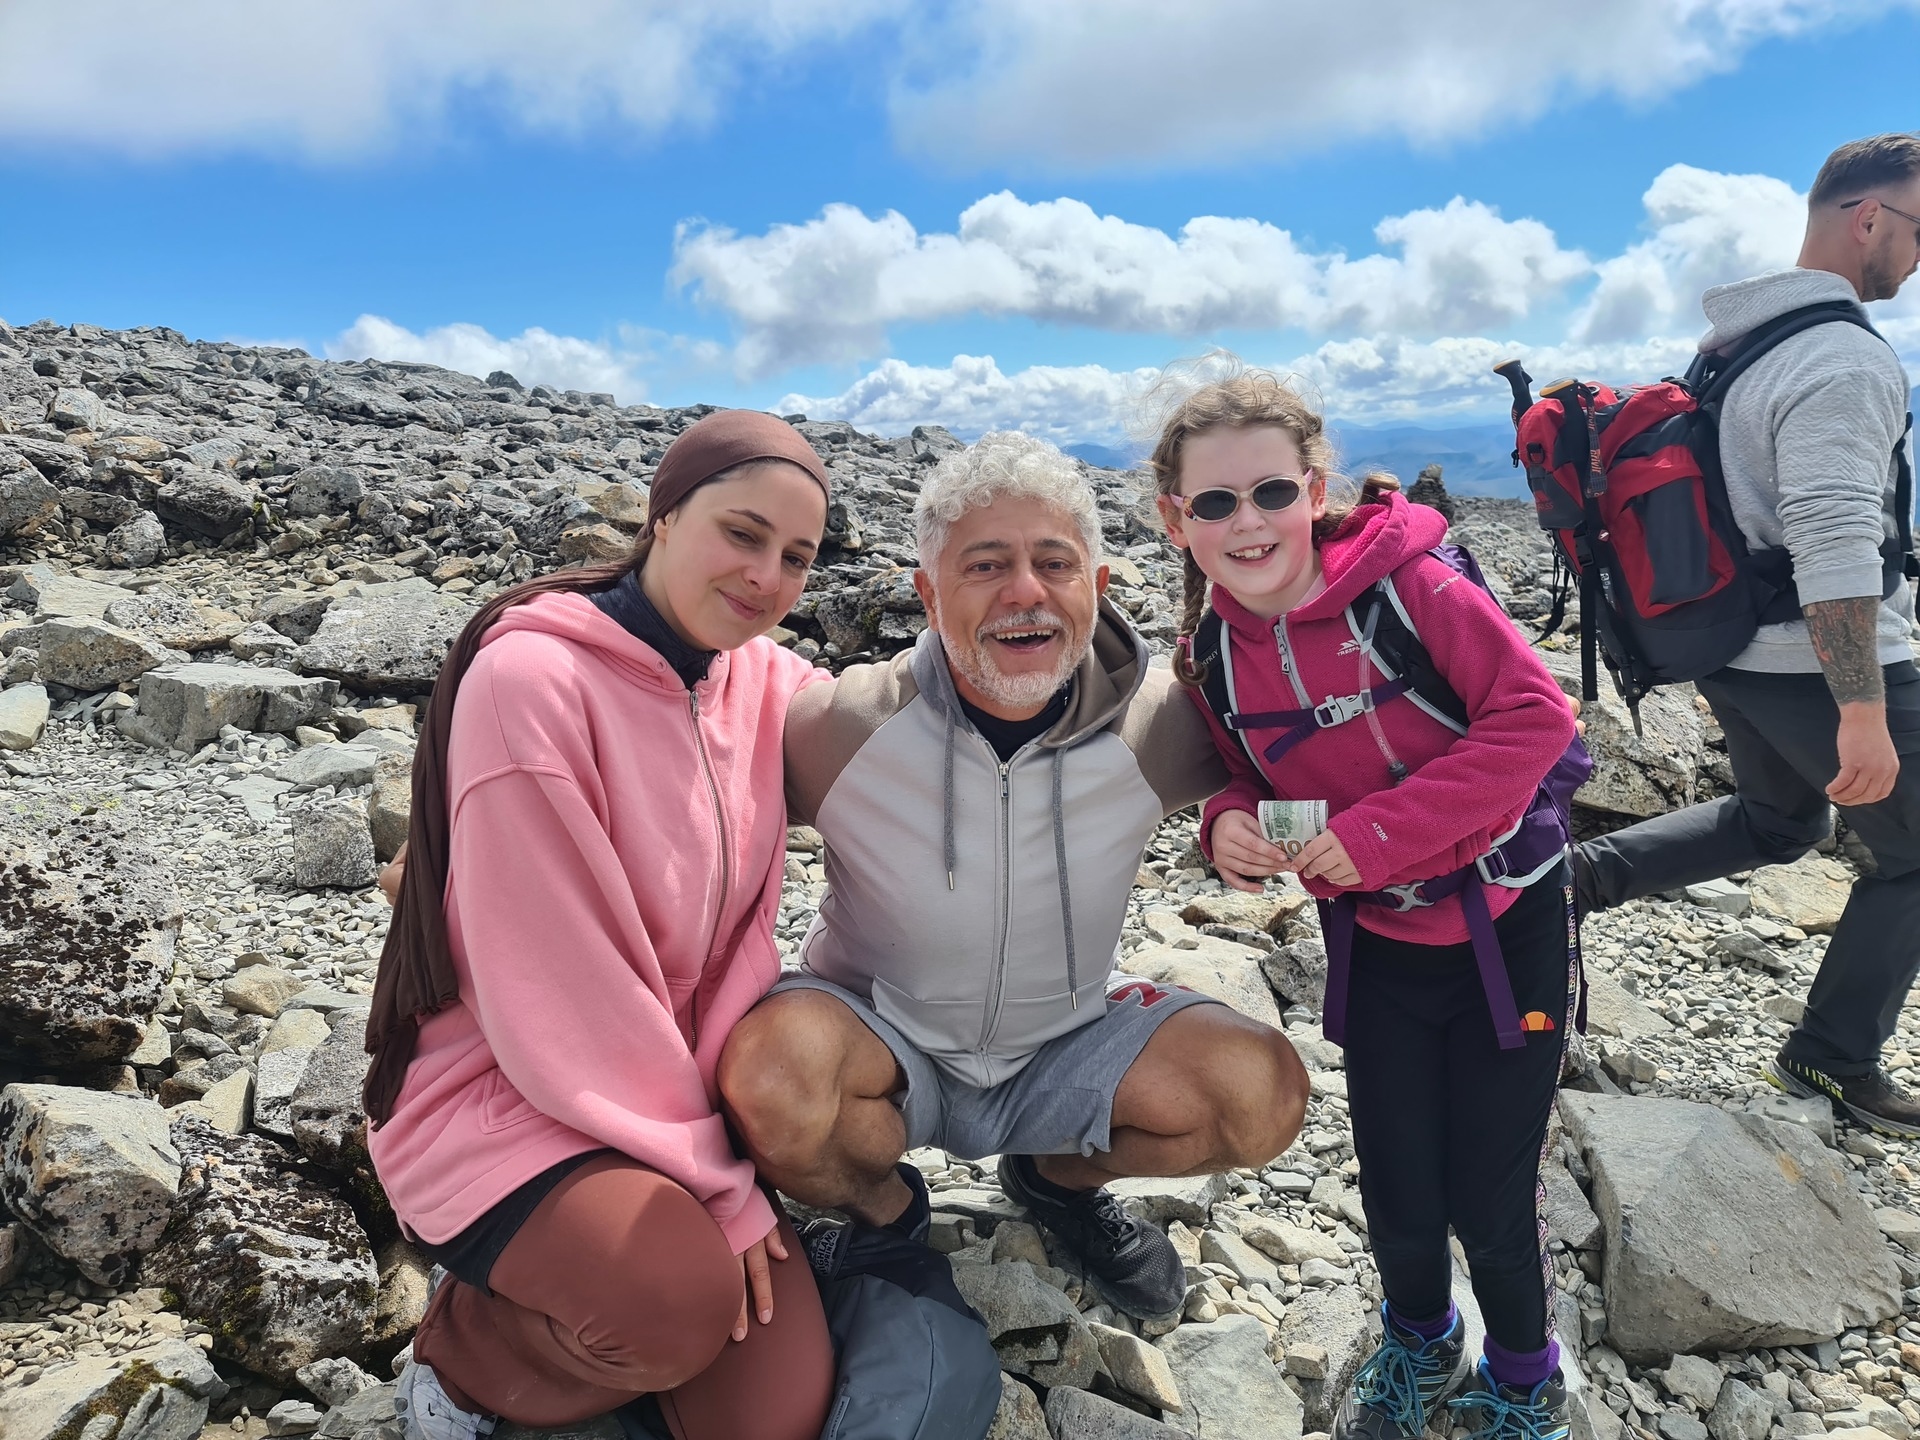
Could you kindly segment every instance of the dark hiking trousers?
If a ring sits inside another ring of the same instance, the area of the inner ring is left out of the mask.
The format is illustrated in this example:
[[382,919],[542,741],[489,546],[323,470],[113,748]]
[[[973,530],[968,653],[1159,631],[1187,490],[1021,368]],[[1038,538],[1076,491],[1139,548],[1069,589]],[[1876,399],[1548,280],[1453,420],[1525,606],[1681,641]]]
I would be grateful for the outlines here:
[[[1724,669],[1697,683],[1725,732],[1738,794],[1674,811],[1584,844],[1597,900],[1606,905],[1769,864],[1793,862],[1829,833],[1830,815],[1824,789],[1837,773],[1837,706],[1821,674],[1778,674]],[[1842,1078],[1872,1071],[1920,967],[1920,670],[1903,661],[1885,668],[1888,726],[1902,763],[1893,793],[1879,803],[1841,808],[1849,826],[1872,853],[1878,873],[1857,880],[1807,998],[1806,1014],[1784,1045],[1786,1058]]]
[[1389,1307],[1407,1321],[1444,1315],[1451,1295],[1450,1226],[1461,1242],[1490,1338],[1520,1354],[1543,1350],[1551,1334],[1553,1281],[1539,1205],[1542,1151],[1574,1009],[1571,897],[1564,867],[1530,886],[1494,924],[1518,1010],[1530,1022],[1522,1048],[1501,1049],[1471,943],[1436,946],[1394,940],[1357,927],[1354,937],[1345,1054],[1351,1122],[1368,1233]]

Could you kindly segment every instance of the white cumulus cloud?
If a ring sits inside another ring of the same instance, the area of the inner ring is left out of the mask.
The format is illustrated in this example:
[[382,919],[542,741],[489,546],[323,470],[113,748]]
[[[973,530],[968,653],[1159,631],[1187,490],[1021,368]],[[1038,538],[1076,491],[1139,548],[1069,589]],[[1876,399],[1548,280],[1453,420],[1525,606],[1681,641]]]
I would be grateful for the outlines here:
[[1369,0],[1363,4],[1326,4],[1305,0],[976,0],[952,7],[948,25],[927,32],[895,85],[892,102],[896,131],[907,146],[955,165],[991,164],[1055,171],[1136,164],[1203,165],[1279,157],[1361,136],[1398,136],[1426,145],[1496,133],[1503,125],[1528,123],[1553,108],[1603,95],[1644,103],[1737,67],[1754,43],[1915,7],[1915,0],[1616,0],[1602,10],[1514,5],[1510,0]]
[[297,153],[334,159],[416,141],[462,101],[477,101],[533,130],[569,132],[598,122],[649,135],[677,122],[703,123],[717,115],[743,67],[846,36],[897,10],[899,0],[576,0],[329,0],[324,4],[223,0],[171,0],[156,6],[113,0],[6,0],[0,7],[0,136],[47,142],[78,142],[146,154],[205,148]]
[[371,359],[429,364],[480,377],[504,369],[525,385],[544,384],[556,389],[613,393],[620,404],[638,403],[646,397],[648,387],[642,373],[656,358],[644,332],[625,331],[618,344],[565,336],[534,326],[513,337],[497,337],[479,325],[461,322],[415,332],[384,317],[366,314],[324,347],[326,357],[338,360]]
[[766,375],[798,364],[866,358],[882,351],[891,326],[965,315],[1022,316],[1039,322],[1186,337],[1222,329],[1390,330],[1416,334],[1513,324],[1591,269],[1585,255],[1560,248],[1550,228],[1532,219],[1508,220],[1480,202],[1457,197],[1446,206],[1390,217],[1375,227],[1379,242],[1398,254],[1309,253],[1284,229],[1257,219],[1201,216],[1173,234],[1106,214],[1070,197],[1033,203],[1001,191],[967,207],[953,233],[921,233],[897,211],[873,218],[848,205],[830,205],[814,220],[776,225],[760,236],[692,224],[680,228],[671,280],[732,319],[740,331],[739,366],[746,375]]

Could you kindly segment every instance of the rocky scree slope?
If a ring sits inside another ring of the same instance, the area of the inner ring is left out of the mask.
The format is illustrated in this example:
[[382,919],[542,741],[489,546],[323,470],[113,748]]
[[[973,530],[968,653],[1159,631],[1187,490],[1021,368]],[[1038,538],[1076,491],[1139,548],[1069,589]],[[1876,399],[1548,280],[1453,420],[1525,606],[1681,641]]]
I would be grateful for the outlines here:
[[[370,879],[403,835],[413,731],[447,643],[485,594],[556,565],[623,554],[644,518],[648,478],[667,442],[698,415],[416,366],[320,363],[296,352],[189,343],[175,332],[40,325],[0,329],[0,1197],[0,1433],[25,1437],[394,1436],[390,1382],[425,1303],[425,1267],[400,1235],[368,1166],[358,1099],[364,1014],[387,917]],[[1861,857],[1843,834],[1806,860],[1591,918],[1585,929],[1593,1024],[1571,1047],[1545,1192],[1559,1323],[1576,1376],[1582,1436],[1749,1440],[1853,1431],[1907,1440],[1920,1420],[1920,1220],[1913,1215],[1914,1147],[1837,1123],[1829,1109],[1774,1098],[1757,1071],[1795,1016]],[[1169,1232],[1189,1265],[1183,1313],[1149,1325],[1118,1316],[995,1187],[992,1163],[916,1152],[935,1190],[935,1236],[991,1330],[1007,1371],[998,1437],[1315,1434],[1372,1340],[1378,1296],[1349,1132],[1341,1054],[1317,1034],[1324,960],[1312,906],[1290,885],[1255,899],[1224,891],[1197,856],[1190,814],[1163,826],[1136,880],[1123,943],[1129,971],[1209,991],[1290,1032],[1313,1078],[1300,1142],[1261,1172],[1123,1185],[1128,1205]],[[891,440],[802,421],[837,478],[829,546],[781,641],[831,668],[895,652],[924,624],[910,586],[910,506],[921,477],[958,442],[933,427]],[[1601,769],[1582,796],[1582,823],[1599,828],[1713,793],[1727,781],[1719,736],[1684,689],[1649,703],[1644,737],[1610,701],[1588,714]],[[1178,612],[1179,559],[1143,519],[1136,476],[1094,469],[1117,601],[1164,653]],[[1549,557],[1523,505],[1454,498],[1455,526],[1518,621],[1548,609]],[[778,936],[791,954],[824,889],[818,835],[793,830]],[[1890,1061],[1911,1084],[1920,1015],[1908,1007]],[[1571,686],[1575,657],[1547,647],[1547,663]],[[570,1433],[613,1437],[604,1418]]]

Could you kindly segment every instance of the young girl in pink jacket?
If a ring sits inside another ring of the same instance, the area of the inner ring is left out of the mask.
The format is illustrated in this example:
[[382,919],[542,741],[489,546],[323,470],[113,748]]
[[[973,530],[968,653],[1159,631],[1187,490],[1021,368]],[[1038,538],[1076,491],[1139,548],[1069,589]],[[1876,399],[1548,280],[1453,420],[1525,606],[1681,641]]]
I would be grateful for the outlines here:
[[[1407,503],[1390,477],[1370,477],[1361,492],[1336,474],[1321,418],[1275,376],[1245,370],[1196,388],[1170,412],[1151,460],[1171,539],[1186,551],[1185,647],[1176,667],[1201,704],[1234,781],[1203,812],[1201,842],[1227,883],[1257,892],[1262,877],[1293,870],[1320,900],[1330,959],[1324,1029],[1345,1047],[1351,1121],[1371,1244],[1385,1290],[1383,1345],[1361,1368],[1335,1419],[1334,1440],[1414,1440],[1464,1382],[1459,1419],[1481,1435],[1565,1436],[1567,1418],[1551,1316],[1553,1281],[1540,1221],[1539,1164],[1577,987],[1564,819],[1542,804],[1542,781],[1568,751],[1575,725],[1555,683],[1489,594],[1436,554],[1447,526],[1436,511]],[[1378,601],[1415,635],[1465,711],[1458,724],[1388,674],[1364,618]],[[1293,857],[1263,838],[1260,801],[1325,801],[1328,827]],[[1469,1374],[1461,1319],[1450,1298],[1449,1226],[1461,1239],[1488,1331],[1484,1360]],[[1210,673],[1223,715],[1199,687]]]
[[649,528],[629,562],[535,581],[490,601],[455,645],[437,685],[418,759],[403,882],[368,1021],[370,1152],[399,1219],[420,1250],[450,1273],[430,1302],[397,1396],[409,1440],[472,1440],[500,1417],[541,1429],[581,1421],[650,1394],[679,1440],[813,1440],[823,1423],[834,1367],[819,1297],[798,1242],[733,1148],[717,1104],[715,1070],[727,1033],[779,974],[773,932],[786,856],[781,734],[789,698],[824,674],[764,637],[799,596],[827,518],[827,473],[805,439],[775,417],[735,410],[706,416],[670,445],[651,484]]

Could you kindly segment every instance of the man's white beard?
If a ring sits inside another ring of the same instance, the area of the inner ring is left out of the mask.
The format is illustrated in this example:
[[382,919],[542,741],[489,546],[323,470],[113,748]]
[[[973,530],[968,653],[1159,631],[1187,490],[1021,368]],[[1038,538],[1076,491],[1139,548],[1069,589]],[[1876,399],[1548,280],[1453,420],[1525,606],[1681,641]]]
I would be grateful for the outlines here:
[[1008,708],[1037,711],[1069,681],[1090,647],[1085,642],[1075,647],[1070,626],[1051,612],[1035,610],[999,623],[999,630],[1011,632],[1023,625],[1046,624],[1059,627],[1064,643],[1060,661],[1049,671],[1008,674],[998,669],[987,648],[993,642],[986,634],[976,635],[967,643],[956,643],[952,637],[943,637],[949,662],[974,689],[994,703]]

